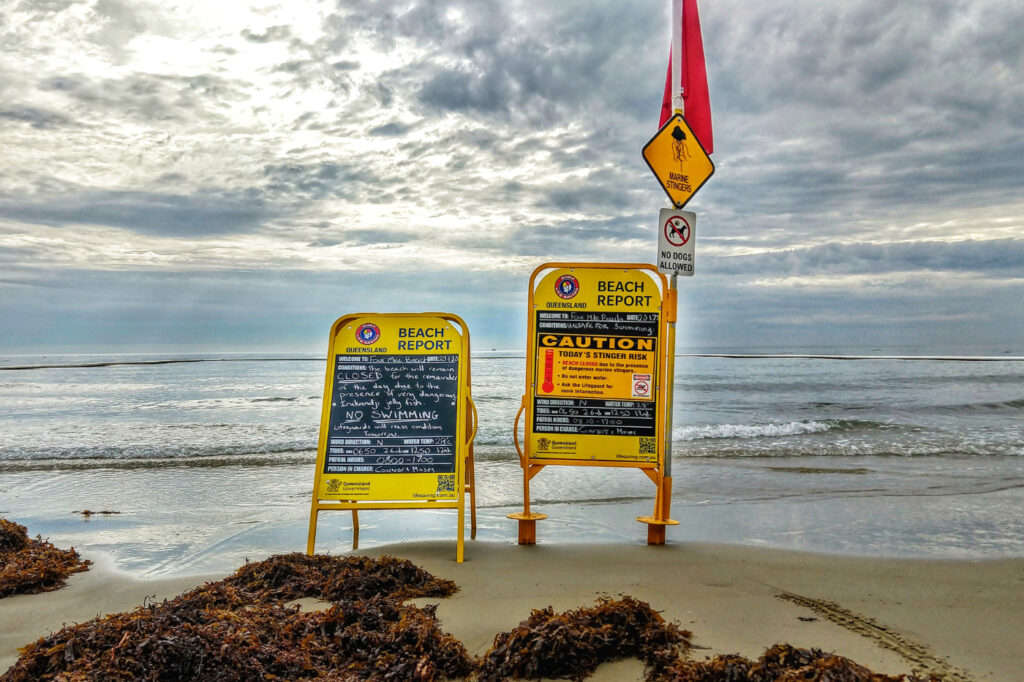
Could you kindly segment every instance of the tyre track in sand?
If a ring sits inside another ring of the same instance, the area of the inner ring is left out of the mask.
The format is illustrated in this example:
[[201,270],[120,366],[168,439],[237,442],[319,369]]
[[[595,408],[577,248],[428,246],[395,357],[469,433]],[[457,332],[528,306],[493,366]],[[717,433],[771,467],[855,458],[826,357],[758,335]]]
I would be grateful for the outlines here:
[[933,653],[928,646],[914,641],[871,619],[848,610],[833,602],[784,592],[776,595],[776,598],[803,606],[830,621],[850,631],[870,639],[880,646],[896,653],[913,665],[912,672],[917,675],[933,675],[939,679],[949,682],[974,682],[974,678],[965,670],[955,667],[946,660]]

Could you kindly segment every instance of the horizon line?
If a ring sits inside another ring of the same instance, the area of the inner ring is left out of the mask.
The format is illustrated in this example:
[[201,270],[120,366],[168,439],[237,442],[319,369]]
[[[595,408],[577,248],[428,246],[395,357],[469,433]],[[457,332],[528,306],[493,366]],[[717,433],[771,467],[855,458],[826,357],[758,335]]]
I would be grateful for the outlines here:
[[[853,361],[860,360],[939,361],[958,362],[1024,362],[1024,356],[1011,356],[899,355],[774,353],[676,353],[674,357],[688,357],[738,359],[801,359]],[[232,357],[174,358],[147,360],[114,360],[89,362],[17,365],[0,365],[0,370],[16,371],[21,370],[91,368],[212,362],[324,362],[326,357]],[[470,356],[480,359],[504,359],[525,357],[527,351],[499,350],[473,352]],[[485,355],[488,353],[504,353],[507,355]]]

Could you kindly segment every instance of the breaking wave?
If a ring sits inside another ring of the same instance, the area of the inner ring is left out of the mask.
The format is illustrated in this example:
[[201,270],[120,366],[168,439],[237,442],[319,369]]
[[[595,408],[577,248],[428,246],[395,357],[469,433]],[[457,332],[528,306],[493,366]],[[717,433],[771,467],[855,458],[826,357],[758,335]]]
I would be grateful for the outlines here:
[[673,432],[673,439],[677,441],[689,441],[709,439],[740,439],[773,438],[823,433],[835,431],[848,431],[887,427],[888,425],[876,422],[853,420],[828,420],[820,421],[809,420],[781,423],[755,424],[718,424],[674,427]]

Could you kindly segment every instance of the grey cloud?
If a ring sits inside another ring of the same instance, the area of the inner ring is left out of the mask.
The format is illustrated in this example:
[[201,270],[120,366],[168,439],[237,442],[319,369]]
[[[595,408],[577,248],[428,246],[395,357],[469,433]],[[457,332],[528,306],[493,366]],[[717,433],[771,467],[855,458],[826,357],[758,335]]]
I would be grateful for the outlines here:
[[603,186],[583,180],[569,186],[545,188],[544,193],[545,198],[541,201],[539,205],[552,207],[564,211],[575,211],[586,209],[594,211],[611,210],[622,210],[631,204],[631,198],[629,193],[610,186]]
[[[622,106],[632,115],[645,115],[654,109],[659,83],[642,78],[648,57],[634,48],[649,39],[652,21],[660,14],[654,7],[616,3],[564,3],[532,6],[530,13],[513,12],[503,3],[479,0],[459,2],[420,1],[408,6],[395,2],[348,2],[324,23],[334,49],[344,46],[355,31],[373,36],[381,50],[391,49],[395,36],[410,37],[434,53],[421,62],[403,67],[387,75],[388,86],[417,89],[420,101],[435,110],[503,116],[514,115],[535,121],[551,122],[573,110],[581,110],[602,98],[602,90],[635,90],[622,84],[646,83],[643,98],[605,98],[601,108]],[[450,10],[456,10],[464,19],[450,17]],[[462,63],[452,66],[453,57]],[[667,54],[656,61],[663,64]]]
[[184,237],[255,231],[277,211],[257,197],[229,193],[201,192],[190,195],[176,195],[147,192],[83,190],[71,196],[52,196],[32,201],[20,199],[0,199],[0,217],[17,221],[57,226],[80,224],[94,224],[121,228],[144,234]]
[[18,7],[18,11],[25,12],[44,12],[57,13],[61,12],[75,4],[76,0],[23,0]]
[[0,106],[0,119],[27,124],[36,129],[51,129],[69,125],[72,121],[62,114],[33,107],[13,105],[15,106]]
[[292,31],[290,26],[286,25],[276,25],[267,28],[263,33],[257,33],[249,29],[245,29],[241,32],[241,36],[250,42],[261,44],[272,42],[290,40],[292,36]]
[[[968,107],[995,107],[1005,113],[1017,109],[1011,104],[1021,101],[1020,82],[997,81],[1001,68],[1019,69],[1021,44],[1008,39],[1024,20],[1021,8],[998,2],[974,3],[970,6],[950,0],[925,3],[894,3],[881,7],[877,3],[853,2],[836,4],[809,2],[790,3],[768,2],[754,6],[734,0],[709,6],[704,23],[706,43],[721,52],[711,63],[712,101],[729,111],[759,113],[771,110],[793,112],[793,104],[800,103],[808,114],[824,107],[843,119],[873,118],[881,125],[893,125],[895,115],[920,107],[953,112],[961,106],[950,104],[959,97]],[[966,14],[994,15],[991,21],[965,21]],[[739,10],[747,14],[747,21],[732,20]],[[747,49],[722,49],[729,45],[745,45]],[[801,125],[806,119],[789,120],[792,125]],[[943,125],[940,117],[929,125]]]
[[980,355],[1009,350],[1019,355],[1024,322],[1019,316],[1007,316],[1003,311],[1013,309],[1024,293],[1024,287],[1018,281],[999,286],[944,281],[941,277],[911,277],[903,287],[871,287],[822,290],[816,287],[782,288],[752,285],[713,275],[698,261],[698,276],[680,283],[682,344],[713,351],[758,352],[832,349],[838,352],[860,353],[883,349],[893,352]]
[[[232,347],[236,350],[310,348],[318,351],[330,325],[339,313],[356,308],[389,311],[444,308],[467,319],[477,348],[522,348],[525,341],[525,285],[530,268],[510,273],[426,271],[367,274],[362,272],[246,271],[203,272],[54,270],[25,272],[15,267],[0,284],[0,318],[20,323],[0,327],[0,347],[30,351],[61,346],[83,352],[142,347],[149,351]],[[703,275],[681,282],[680,350],[745,351],[844,348],[863,353],[877,346],[913,353],[928,339],[925,351],[983,355],[997,343],[1019,353],[1024,324],[1022,317],[998,313],[1014,309],[1024,291],[1019,283],[995,289],[932,281],[923,286],[889,290],[872,297],[863,292],[780,291],[766,287],[730,286],[723,277]],[[347,307],[357,296],[359,305]]]
[[493,236],[486,238],[481,237],[477,247],[497,249],[502,253],[552,260],[609,260],[608,255],[603,251],[609,242],[648,238],[652,240],[650,248],[645,253],[635,254],[623,248],[615,254],[614,260],[631,261],[647,261],[653,256],[655,241],[654,224],[647,214],[624,214],[616,217],[585,220],[565,220],[548,224],[521,226],[512,230],[496,244]]
[[241,98],[237,84],[213,75],[201,74],[191,76],[133,73],[121,79],[94,80],[82,75],[65,75],[48,78],[40,82],[41,89],[64,93],[76,104],[91,110],[99,110],[147,122],[190,122],[198,118],[222,121],[224,116],[219,110],[225,107],[227,102]]
[[709,258],[707,269],[716,274],[749,275],[776,277],[811,275],[876,274],[923,272],[972,272],[991,277],[1019,277],[1024,265],[1024,240],[1014,239],[976,241],[970,240],[951,242],[922,242],[883,244],[844,244],[834,243],[801,249],[794,249],[744,256]]
[[317,200],[329,197],[341,197],[353,200],[362,200],[385,189],[383,180],[367,167],[361,167],[351,163],[329,162],[314,163],[300,162],[267,164],[263,169],[263,173],[267,180],[264,189],[269,196],[302,201]]
[[325,236],[312,241],[310,245],[327,247],[344,245],[395,244],[405,244],[419,239],[410,231],[403,231],[388,229],[346,229],[340,232],[336,229],[331,229],[330,234],[335,235],[330,237]]
[[475,109],[487,113],[504,110],[508,107],[509,100],[513,95],[508,84],[499,77],[464,69],[443,71],[432,76],[425,84],[420,92],[420,99],[425,103],[439,108],[460,111]]
[[383,136],[387,137],[394,136],[400,136],[404,135],[414,128],[413,126],[395,122],[392,122],[369,129],[368,134],[372,136]]
[[329,65],[314,57],[303,57],[279,64],[275,68],[276,72],[291,74],[295,85],[305,89],[312,88],[326,82],[332,83],[334,91],[341,93],[349,93],[353,87],[352,68],[339,68],[333,64]]
[[[487,348],[521,335],[524,324],[520,280],[530,273],[502,274],[474,272],[434,272],[418,263],[415,272],[197,271],[120,270],[116,272],[72,270],[17,272],[14,286],[0,280],[0,319],[19,319],[19,325],[0,325],[0,347],[25,349],[38,353],[40,348],[65,347],[80,352],[105,352],[141,346],[149,351],[230,347],[236,350],[310,348],[318,352],[331,324],[342,313],[358,309],[386,312],[441,309],[462,315],[473,330],[473,342]],[[19,295],[6,295],[12,287]]]
[[125,47],[138,35],[142,34],[148,27],[144,8],[116,0],[98,0],[92,8],[97,17],[93,24],[96,28],[90,32],[90,38],[93,42],[106,48],[117,62],[124,62],[127,58]]

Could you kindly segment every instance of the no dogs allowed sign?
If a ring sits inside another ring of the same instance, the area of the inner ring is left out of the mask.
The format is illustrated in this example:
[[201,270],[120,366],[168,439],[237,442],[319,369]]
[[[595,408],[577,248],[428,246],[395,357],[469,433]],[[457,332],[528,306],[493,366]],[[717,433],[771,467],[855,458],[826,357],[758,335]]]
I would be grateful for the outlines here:
[[696,214],[689,211],[662,209],[659,216],[658,270],[663,273],[692,276],[694,272]]

